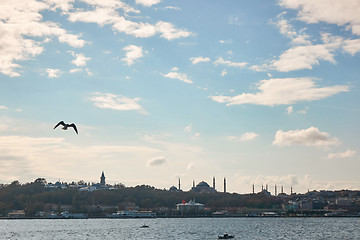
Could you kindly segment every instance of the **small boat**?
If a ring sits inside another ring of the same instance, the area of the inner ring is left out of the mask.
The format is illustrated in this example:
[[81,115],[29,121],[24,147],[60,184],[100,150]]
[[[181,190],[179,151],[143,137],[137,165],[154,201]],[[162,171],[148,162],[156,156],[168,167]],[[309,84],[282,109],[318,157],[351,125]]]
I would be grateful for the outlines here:
[[224,235],[220,235],[219,234],[218,239],[233,239],[234,237],[234,235],[230,235],[226,233],[222,234]]
[[149,228],[149,226],[145,224],[140,227],[141,228]]

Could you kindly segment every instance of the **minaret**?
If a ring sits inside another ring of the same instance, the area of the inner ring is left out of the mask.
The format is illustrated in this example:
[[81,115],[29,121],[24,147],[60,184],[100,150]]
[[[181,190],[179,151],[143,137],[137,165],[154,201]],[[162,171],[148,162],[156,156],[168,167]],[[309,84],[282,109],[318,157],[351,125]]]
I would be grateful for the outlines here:
[[213,188],[215,191],[215,177],[213,177]]
[[226,178],[224,176],[224,193],[226,193]]
[[100,183],[101,185],[105,185],[105,178],[104,173],[102,170],[102,174],[100,178]]
[[268,191],[268,184],[266,184],[266,191]]
[[275,196],[277,196],[277,185],[275,183]]
[[283,194],[284,193],[283,189],[283,185],[281,188],[281,193]]
[[181,190],[180,186],[181,187],[180,181],[180,177],[179,176],[179,181],[178,186],[179,184],[178,188],[179,192]]
[[262,192],[264,190],[263,185],[262,183]]
[[290,195],[294,194],[293,193],[293,189],[291,185],[291,194]]
[[253,183],[252,187],[252,191],[254,195],[255,193],[255,188]]
[[195,187],[195,181],[193,179],[193,187]]

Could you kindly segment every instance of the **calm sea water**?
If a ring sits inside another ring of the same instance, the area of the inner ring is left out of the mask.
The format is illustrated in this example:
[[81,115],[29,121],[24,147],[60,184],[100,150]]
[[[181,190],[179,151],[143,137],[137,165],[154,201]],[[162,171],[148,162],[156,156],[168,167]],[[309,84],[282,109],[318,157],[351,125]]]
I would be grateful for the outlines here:
[[[165,239],[198,240],[217,239],[217,236],[225,232],[236,235],[236,239],[293,239],[297,240],[312,239],[337,240],[344,239],[348,240],[353,239],[360,239],[360,218],[213,218],[197,218],[175,219],[165,219],[160,218],[156,219],[70,219],[66,220],[60,219],[12,220],[0,220],[0,239],[22,239],[20,240],[39,239],[53,240],[60,239],[69,239],[73,240],[78,239],[99,239],[103,240],[110,239]],[[149,228],[139,228],[144,224],[149,225]]]

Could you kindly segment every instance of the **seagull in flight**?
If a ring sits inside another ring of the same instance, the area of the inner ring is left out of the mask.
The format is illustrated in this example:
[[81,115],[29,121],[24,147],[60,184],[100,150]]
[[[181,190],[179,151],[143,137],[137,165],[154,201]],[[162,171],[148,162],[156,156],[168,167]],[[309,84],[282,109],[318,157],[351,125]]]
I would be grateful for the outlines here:
[[60,125],[64,126],[62,128],[63,130],[67,130],[68,127],[70,127],[74,128],[75,131],[78,135],[78,131],[76,125],[74,123],[70,124],[67,124],[62,121],[60,121],[54,128],[54,129],[58,127]]

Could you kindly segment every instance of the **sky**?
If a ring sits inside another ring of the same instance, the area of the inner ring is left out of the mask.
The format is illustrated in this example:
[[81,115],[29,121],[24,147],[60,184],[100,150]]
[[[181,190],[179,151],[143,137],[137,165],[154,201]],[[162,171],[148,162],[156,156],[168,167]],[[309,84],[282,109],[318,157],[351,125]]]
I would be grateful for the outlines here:
[[[360,124],[360,2],[356,0],[257,0],[253,1],[221,0],[100,0],[1,0],[0,5],[0,183],[8,183],[17,180],[24,184],[43,176],[48,182],[70,182],[74,181],[99,182],[103,170],[108,184],[122,183],[129,187],[144,184],[167,190],[181,179],[181,190],[188,191],[194,182],[206,181],[211,185],[215,176],[217,191],[223,191],[223,178],[227,179],[227,192],[250,193],[254,184],[256,193],[267,184],[270,192],[274,193],[274,186],[283,187],[285,193],[290,193],[290,188],[299,193],[315,190],[360,189]],[[79,132],[78,136],[72,129],[52,128],[61,120],[67,123],[75,123]]]

